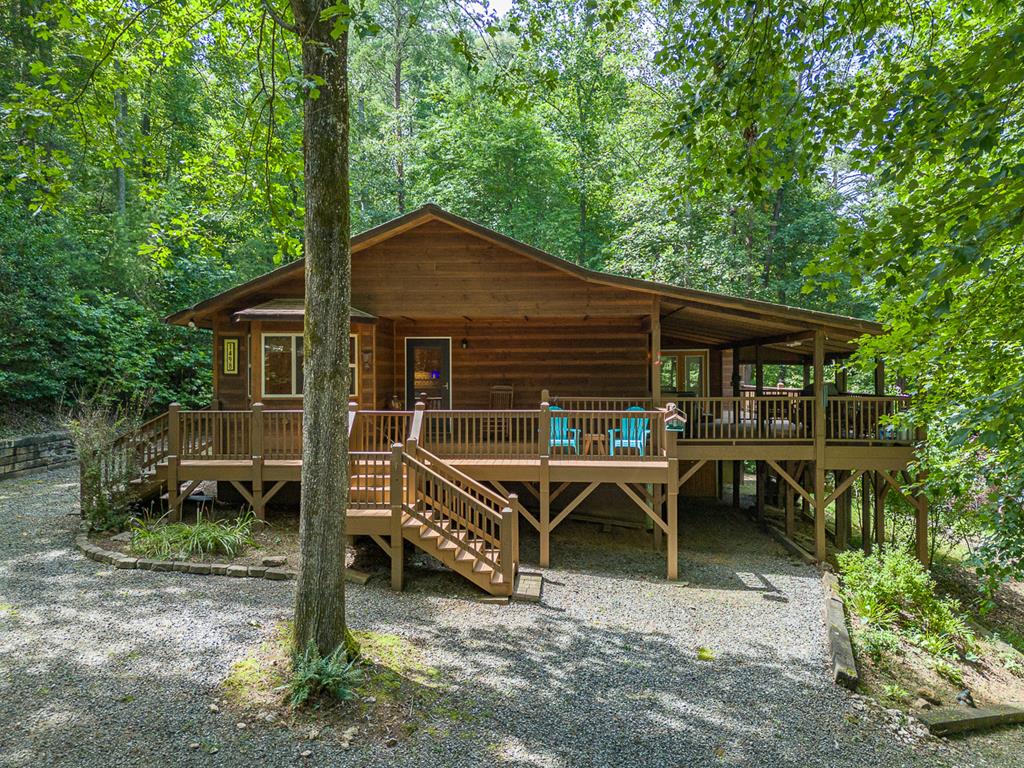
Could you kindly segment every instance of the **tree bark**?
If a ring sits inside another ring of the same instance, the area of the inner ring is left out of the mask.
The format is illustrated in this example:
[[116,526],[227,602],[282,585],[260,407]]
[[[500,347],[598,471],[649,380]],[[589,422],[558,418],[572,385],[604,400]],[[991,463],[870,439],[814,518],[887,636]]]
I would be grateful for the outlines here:
[[305,244],[304,410],[300,545],[301,562],[297,583],[295,610],[295,648],[302,651],[312,642],[324,656],[343,645],[345,637],[345,522],[348,499],[348,436],[346,415],[349,386],[350,247],[348,125],[347,33],[334,40],[330,34],[335,21],[320,19],[321,4],[313,0],[291,0],[302,47],[303,72],[307,82],[320,82],[318,98],[308,93],[304,105]]

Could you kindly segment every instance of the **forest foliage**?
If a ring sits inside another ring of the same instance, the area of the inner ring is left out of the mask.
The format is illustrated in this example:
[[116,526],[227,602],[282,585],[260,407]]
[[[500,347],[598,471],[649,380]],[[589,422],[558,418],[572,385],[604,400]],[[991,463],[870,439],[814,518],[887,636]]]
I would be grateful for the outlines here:
[[[1024,338],[1022,246],[1024,231],[1024,10],[997,0],[729,3],[724,0],[518,0],[502,17],[483,6],[434,0],[368,0],[351,9],[351,191],[353,228],[356,232],[430,201],[561,256],[597,269],[879,319],[889,332],[865,344],[858,360],[867,368],[879,356],[915,396],[912,417],[930,429],[925,465],[939,518],[974,520],[972,548],[994,578],[1020,571],[1024,549]],[[209,342],[202,332],[164,326],[159,317],[302,254],[301,103],[320,84],[302,78],[297,44],[274,23],[263,4],[178,0],[143,5],[112,0],[15,0],[0,19],[0,275],[8,305],[0,318],[0,408],[48,408],[64,395],[97,387],[122,398],[150,389],[153,404],[205,402],[209,391]]]

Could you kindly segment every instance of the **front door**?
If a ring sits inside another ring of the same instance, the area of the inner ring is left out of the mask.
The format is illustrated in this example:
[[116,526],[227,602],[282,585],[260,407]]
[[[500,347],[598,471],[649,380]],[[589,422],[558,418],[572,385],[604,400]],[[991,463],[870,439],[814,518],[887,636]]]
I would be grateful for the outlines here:
[[451,409],[451,340],[447,338],[406,338],[406,407],[411,409],[419,397],[424,397],[428,409]]

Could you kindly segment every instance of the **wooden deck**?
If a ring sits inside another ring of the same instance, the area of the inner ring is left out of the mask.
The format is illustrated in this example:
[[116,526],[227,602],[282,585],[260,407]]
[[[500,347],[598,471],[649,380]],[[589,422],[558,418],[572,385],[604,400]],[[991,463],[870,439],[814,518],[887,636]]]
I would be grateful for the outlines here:
[[[897,398],[841,398],[820,408],[812,397],[746,395],[736,398],[694,398],[677,407],[631,406],[637,410],[554,409],[544,404],[537,410],[497,411],[427,411],[421,403],[413,412],[349,410],[350,474],[349,532],[372,537],[395,558],[398,539],[411,540],[457,569],[468,558],[487,573],[484,582],[471,567],[466,575],[486,587],[509,589],[514,573],[502,572],[496,552],[503,543],[492,534],[504,509],[539,531],[541,566],[550,564],[550,533],[602,485],[615,486],[652,521],[655,544],[665,543],[668,578],[677,577],[679,489],[708,463],[758,461],[784,491],[788,525],[798,504],[813,508],[819,536],[824,539],[824,509],[831,504],[848,511],[854,482],[861,478],[877,499],[890,490],[906,496],[918,511],[918,526],[926,526],[927,508],[922,499],[904,491],[914,480],[906,473],[915,453],[911,437],[890,424],[905,404]],[[182,501],[202,480],[228,483],[246,499],[260,518],[285,483],[300,481],[302,411],[268,411],[258,404],[250,411],[183,411],[175,406],[123,442],[112,463],[136,461],[146,487],[165,486],[171,514],[178,513]],[[527,507],[508,491],[514,483],[537,501]],[[826,492],[825,472],[834,473],[833,491]],[[425,499],[432,511],[423,518]],[[518,550],[505,558],[518,561]]]

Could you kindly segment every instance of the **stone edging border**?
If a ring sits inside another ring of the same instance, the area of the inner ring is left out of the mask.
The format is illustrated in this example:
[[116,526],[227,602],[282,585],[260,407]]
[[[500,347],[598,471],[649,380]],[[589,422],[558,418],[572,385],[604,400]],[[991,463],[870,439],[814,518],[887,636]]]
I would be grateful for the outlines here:
[[161,572],[181,572],[199,575],[209,575],[235,577],[260,578],[278,581],[296,579],[296,571],[286,568],[259,566],[249,566],[221,563],[199,563],[182,561],[162,560],[132,557],[119,552],[108,550],[92,543],[85,532],[80,532],[75,539],[75,548],[90,560],[111,565],[118,569],[134,569]]

